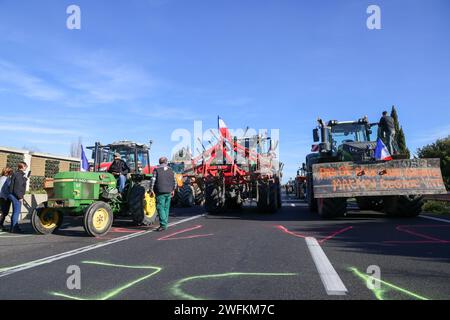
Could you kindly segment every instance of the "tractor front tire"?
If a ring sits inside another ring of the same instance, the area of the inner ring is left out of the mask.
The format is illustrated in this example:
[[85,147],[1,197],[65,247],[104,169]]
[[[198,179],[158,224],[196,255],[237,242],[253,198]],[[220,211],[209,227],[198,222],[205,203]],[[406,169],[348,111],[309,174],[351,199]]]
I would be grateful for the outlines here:
[[212,183],[206,185],[205,190],[205,209],[208,213],[213,214],[219,214],[225,211],[225,198],[221,187]]
[[317,202],[315,198],[314,197],[313,186],[312,181],[313,181],[312,177],[308,179],[307,188],[307,197],[308,207],[310,212],[317,212],[318,210]]
[[48,208],[47,203],[43,203],[34,209],[32,213],[31,220],[32,226],[34,230],[37,234],[44,235],[52,234],[61,227],[63,220],[63,213],[55,208]]
[[110,206],[106,203],[102,201],[97,201],[90,205],[85,212],[83,221],[84,223],[84,228],[89,235],[93,237],[100,237],[106,235],[110,230],[112,226],[113,220],[113,212]]
[[150,196],[146,190],[145,186],[139,184],[135,184],[131,190],[129,194],[128,203],[129,211],[133,219],[133,221],[137,226],[143,225],[148,226],[154,223],[157,217],[157,212],[155,204],[155,199]]
[[416,217],[422,212],[423,200],[423,196],[419,195],[412,195],[410,196],[401,196],[385,197],[384,202],[384,207],[385,211],[389,216],[398,217]]
[[317,210],[319,215],[324,219],[331,219],[339,217],[344,216],[347,210],[347,198],[323,198],[315,200],[317,201]]

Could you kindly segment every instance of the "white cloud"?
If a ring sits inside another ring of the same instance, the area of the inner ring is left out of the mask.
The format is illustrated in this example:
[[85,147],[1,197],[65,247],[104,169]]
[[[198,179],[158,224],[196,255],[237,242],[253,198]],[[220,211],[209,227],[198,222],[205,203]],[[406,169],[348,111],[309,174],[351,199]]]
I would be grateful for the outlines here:
[[23,124],[0,124],[0,131],[9,131],[23,133],[32,133],[41,134],[56,135],[60,135],[77,136],[81,134],[79,131],[55,128],[54,128],[31,126]]
[[418,135],[413,135],[411,141],[412,144],[416,144],[416,145],[429,143],[434,142],[438,139],[444,138],[450,135],[450,125],[446,125],[422,132]]
[[70,67],[73,71],[64,76],[65,81],[69,87],[80,93],[78,98],[80,103],[100,103],[100,104],[124,101],[130,101],[151,95],[159,82],[142,69],[132,65],[115,62],[103,54],[95,54],[91,56],[77,59],[73,61]]
[[216,101],[216,104],[221,105],[232,107],[242,107],[247,106],[254,101],[253,100],[253,99],[245,97],[239,97],[235,98],[227,99]]
[[34,99],[48,101],[53,101],[62,100],[65,95],[63,91],[50,84],[44,80],[36,76],[31,74],[12,64],[2,60],[0,60],[0,91],[12,91]]
[[57,84],[53,84],[39,76],[35,72],[27,71],[20,67],[4,60],[0,60],[0,91],[7,91],[33,99],[45,101],[52,101],[60,103],[66,106],[83,106],[95,104],[107,104],[117,102],[131,101],[148,96],[154,93],[159,82],[147,72],[140,68],[131,64],[118,62],[101,52],[87,56],[69,58],[65,61],[56,62],[53,68],[38,71],[45,72],[51,79],[57,79]]
[[187,108],[170,107],[159,105],[155,105],[148,107],[130,108],[128,111],[138,116],[147,118],[152,119],[175,120],[181,121],[192,120],[196,120],[201,119],[201,116],[193,111]]

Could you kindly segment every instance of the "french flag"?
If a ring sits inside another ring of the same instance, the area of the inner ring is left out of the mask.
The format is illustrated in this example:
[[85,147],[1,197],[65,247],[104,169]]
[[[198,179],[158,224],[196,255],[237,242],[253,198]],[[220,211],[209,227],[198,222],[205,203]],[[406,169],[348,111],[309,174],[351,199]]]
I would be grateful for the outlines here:
[[218,123],[219,131],[222,137],[227,138],[229,138],[230,137],[230,133],[228,128],[226,124],[220,116],[218,118]]
[[393,159],[387,148],[381,139],[380,138],[377,140],[377,144],[375,150],[375,159],[378,160],[383,160],[388,161],[393,160]]
[[84,150],[83,146],[81,144],[81,149],[80,170],[81,172],[85,172],[89,171],[89,163]]

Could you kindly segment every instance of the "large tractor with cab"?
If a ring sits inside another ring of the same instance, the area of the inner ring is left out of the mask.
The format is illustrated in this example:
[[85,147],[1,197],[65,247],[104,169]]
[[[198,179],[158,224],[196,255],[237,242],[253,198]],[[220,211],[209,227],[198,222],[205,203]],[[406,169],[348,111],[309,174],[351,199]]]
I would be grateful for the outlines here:
[[[90,236],[97,237],[105,235],[109,232],[116,217],[128,217],[138,226],[147,226],[152,224],[157,217],[155,200],[151,193],[151,187],[150,146],[128,141],[123,141],[112,144],[104,145],[97,142],[94,147],[87,148],[92,150],[94,163],[89,172],[62,172],[57,174],[46,188],[49,200],[37,206],[33,211],[31,220],[34,230],[39,234],[50,234],[60,228],[65,216],[83,216],[83,228]],[[119,193],[117,178],[101,165],[108,162],[118,152],[129,167],[131,172],[127,175],[126,186],[123,192]]]
[[438,194],[446,193],[440,169],[439,159],[409,159],[403,155],[394,153],[387,159],[377,159],[376,154],[377,144],[381,143],[379,139],[380,131],[376,129],[379,123],[369,123],[367,116],[355,121],[341,121],[333,120],[326,123],[322,120],[318,119],[318,127],[313,130],[314,143],[312,153],[306,156],[306,172],[307,200],[310,211],[317,212],[324,218],[335,218],[345,215],[347,211],[347,199],[355,199],[361,210],[367,210],[380,211],[392,216],[403,217],[414,217],[422,213],[423,195]]

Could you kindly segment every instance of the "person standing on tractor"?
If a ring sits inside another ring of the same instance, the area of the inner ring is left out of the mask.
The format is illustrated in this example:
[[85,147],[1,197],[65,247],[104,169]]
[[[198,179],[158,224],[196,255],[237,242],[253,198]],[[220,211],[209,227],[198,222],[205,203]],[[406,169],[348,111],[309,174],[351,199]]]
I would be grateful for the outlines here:
[[165,231],[168,227],[169,213],[170,209],[171,199],[174,195],[175,189],[177,185],[175,175],[173,171],[168,165],[168,160],[165,156],[159,159],[159,166],[154,169],[151,190],[153,196],[157,195],[156,196],[157,207],[160,223],[160,227],[155,231]]
[[115,153],[114,156],[114,160],[111,165],[108,171],[108,172],[112,174],[117,178],[118,182],[118,190],[121,194],[124,191],[126,182],[126,176],[129,172],[130,174],[130,169],[125,161],[122,160],[121,157],[120,153]]
[[8,198],[11,202],[13,207],[13,212],[11,220],[11,224],[10,233],[24,233],[19,226],[19,216],[20,216],[23,199],[26,192],[27,181],[28,179],[25,175],[28,165],[24,162],[19,162],[18,166],[18,170],[12,175],[11,182],[9,188],[9,193]]
[[396,132],[395,131],[394,119],[390,116],[389,116],[387,111],[382,112],[382,118],[380,119],[379,126],[381,130],[382,137],[384,137],[387,144],[387,147],[391,155],[393,155],[395,150],[394,149],[394,140]]

